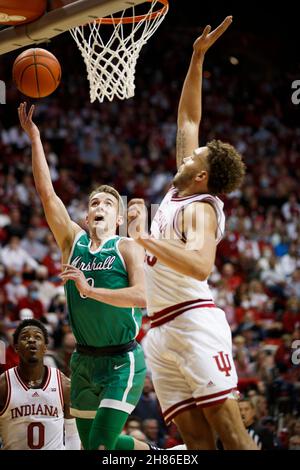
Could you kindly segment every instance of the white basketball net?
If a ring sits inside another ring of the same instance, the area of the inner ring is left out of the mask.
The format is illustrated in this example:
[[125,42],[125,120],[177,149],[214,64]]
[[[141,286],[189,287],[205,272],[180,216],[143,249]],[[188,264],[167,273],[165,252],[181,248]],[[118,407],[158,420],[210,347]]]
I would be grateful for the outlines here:
[[[135,23],[125,24],[114,21],[113,15],[111,15],[112,25],[102,24],[101,19],[88,24],[71,29],[70,32],[76,43],[80,51],[86,65],[88,78],[90,85],[90,99],[92,103],[97,99],[102,103],[106,97],[111,102],[116,95],[119,99],[126,99],[134,96],[135,86],[134,82],[136,63],[142,48],[154,33],[164,19],[167,12],[167,9],[150,20],[150,16],[155,10],[155,6],[159,5],[161,7],[159,0],[154,0],[150,5],[150,9],[143,19]],[[135,16],[135,7],[131,6],[132,16]],[[123,18],[127,9],[117,16]],[[113,29],[110,37],[106,36],[110,29]],[[101,38],[100,29],[102,34]]]

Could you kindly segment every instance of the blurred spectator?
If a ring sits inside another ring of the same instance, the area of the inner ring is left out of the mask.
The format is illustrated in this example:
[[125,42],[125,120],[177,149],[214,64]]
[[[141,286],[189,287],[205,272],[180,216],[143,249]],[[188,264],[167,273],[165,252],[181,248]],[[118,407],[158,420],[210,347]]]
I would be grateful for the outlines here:
[[40,265],[36,271],[36,284],[38,288],[39,294],[39,298],[42,302],[46,311],[49,311],[50,304],[53,299],[58,292],[58,288],[53,283],[48,280],[49,276],[47,266]]
[[20,319],[19,315],[21,310],[25,308],[30,309],[32,310],[34,317],[34,318],[39,320],[44,316],[45,312],[44,306],[39,298],[39,294],[38,285],[36,282],[32,282],[32,283],[28,285],[28,296],[20,299],[17,306],[18,318],[19,319]]
[[300,450],[300,419],[298,419],[295,423],[292,430],[291,435],[289,439],[288,448],[290,450]]
[[16,208],[12,208],[9,213],[9,224],[8,224],[4,226],[4,230],[6,234],[7,239],[10,239],[15,236],[19,238],[23,237],[25,233],[25,228],[21,221],[21,214],[20,209]]
[[23,283],[23,279],[21,274],[17,272],[13,273],[12,271],[12,275],[10,279],[5,285],[4,287],[7,301],[14,305],[15,306],[17,305],[19,300],[22,298],[26,297],[28,291],[26,287]]
[[142,425],[142,430],[146,437],[148,443],[154,446],[159,447],[163,447],[164,445],[164,440],[163,438],[159,438],[159,425],[158,420],[154,419],[150,418],[152,419],[147,419],[143,420]]
[[26,252],[29,255],[37,261],[40,262],[46,255],[47,251],[48,251],[46,246],[41,243],[37,238],[37,236],[36,232],[33,228],[29,228],[31,229],[28,229],[25,236],[22,240],[20,245]]
[[1,261],[8,271],[12,271],[20,272],[25,271],[29,272],[35,270],[39,264],[20,246],[20,238],[17,236],[12,236],[9,241],[7,245],[0,251]]
[[132,431],[137,430],[141,431],[142,429],[142,421],[139,417],[134,415],[130,415],[127,420],[125,426],[124,431],[125,429],[126,434],[130,435]]
[[288,333],[292,333],[294,331],[295,327],[299,327],[300,325],[300,300],[296,297],[291,297],[287,302],[286,306],[286,310],[283,314],[282,319],[283,328],[284,332]]

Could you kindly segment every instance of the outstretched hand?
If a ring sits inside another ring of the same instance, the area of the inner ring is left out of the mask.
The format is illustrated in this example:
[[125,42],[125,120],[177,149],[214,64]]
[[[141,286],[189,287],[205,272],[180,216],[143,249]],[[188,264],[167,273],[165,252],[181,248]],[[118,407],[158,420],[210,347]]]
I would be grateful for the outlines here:
[[211,26],[209,25],[206,26],[202,34],[194,43],[193,47],[195,53],[203,56],[206,52],[228,28],[232,22],[232,16],[227,16],[224,20],[215,30],[211,31]]
[[18,108],[18,112],[20,123],[23,129],[29,137],[32,140],[40,135],[39,130],[35,123],[32,121],[32,117],[34,112],[35,107],[33,104],[30,108],[28,114],[27,111],[27,102],[22,102],[24,103],[20,103],[20,105]]

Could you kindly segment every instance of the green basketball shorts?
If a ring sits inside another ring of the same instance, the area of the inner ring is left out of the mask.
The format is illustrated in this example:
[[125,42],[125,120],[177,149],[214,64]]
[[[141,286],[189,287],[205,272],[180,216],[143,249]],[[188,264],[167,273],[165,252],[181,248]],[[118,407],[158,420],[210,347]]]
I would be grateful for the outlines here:
[[125,412],[129,414],[133,411],[142,393],[146,371],[144,356],[141,346],[138,344],[134,350],[119,355],[95,357],[75,352],[73,354],[71,360],[71,414],[75,417],[80,418],[93,419],[99,407],[111,408]]

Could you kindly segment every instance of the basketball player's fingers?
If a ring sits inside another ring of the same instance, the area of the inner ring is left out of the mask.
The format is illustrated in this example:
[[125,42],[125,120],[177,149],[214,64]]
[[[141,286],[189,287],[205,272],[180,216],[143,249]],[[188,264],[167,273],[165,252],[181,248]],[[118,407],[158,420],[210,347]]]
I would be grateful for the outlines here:
[[32,120],[32,118],[35,107],[33,104],[30,108],[30,109],[28,113],[27,119],[30,121]]
[[211,30],[211,26],[209,25],[207,25],[204,29],[203,33],[202,34],[202,38],[204,38],[209,34]]
[[137,215],[135,211],[134,213],[133,213],[127,216],[129,217],[127,217],[128,223],[129,223],[136,219],[137,217]]
[[136,205],[134,205],[128,208],[128,216],[132,217],[136,217],[138,214],[138,209]]
[[69,273],[67,274],[58,276],[64,281],[71,280],[75,280],[74,281],[78,279],[78,275],[74,273]]
[[232,16],[227,16],[219,26],[213,31],[212,31],[211,35],[210,35],[213,40],[214,41],[215,41],[225,32],[232,22]]
[[128,207],[130,207],[135,204],[144,205],[144,199],[134,198],[136,199],[133,199],[129,202]]
[[23,115],[23,107],[21,102],[18,108],[18,112],[20,119]]
[[78,276],[78,273],[74,272],[65,272],[63,273],[62,273],[58,276],[62,279],[68,278],[69,279],[73,278],[74,276]]
[[26,115],[24,107],[24,103],[21,103],[20,106],[20,116],[23,124],[24,124]]
[[66,270],[76,270],[78,269],[74,266],[66,263],[67,264],[62,264],[62,267]]

